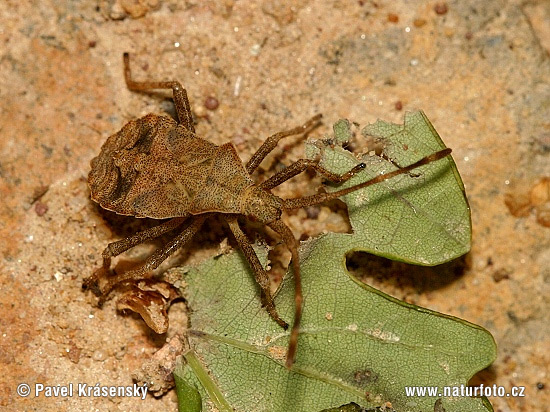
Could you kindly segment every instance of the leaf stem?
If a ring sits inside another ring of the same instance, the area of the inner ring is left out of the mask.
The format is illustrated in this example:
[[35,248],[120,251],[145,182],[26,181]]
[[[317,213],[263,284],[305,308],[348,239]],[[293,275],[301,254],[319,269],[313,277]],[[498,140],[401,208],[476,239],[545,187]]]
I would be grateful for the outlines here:
[[193,351],[189,351],[183,355],[191,369],[206,391],[210,399],[215,405],[220,412],[233,412],[234,410],[229,404],[219,389],[217,385],[210,376],[200,362]]

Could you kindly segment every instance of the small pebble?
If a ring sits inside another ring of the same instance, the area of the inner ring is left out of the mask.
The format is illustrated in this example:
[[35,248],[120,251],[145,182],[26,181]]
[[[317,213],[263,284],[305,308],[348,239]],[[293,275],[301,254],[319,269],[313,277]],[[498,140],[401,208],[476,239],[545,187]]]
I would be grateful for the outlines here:
[[439,15],[443,15],[447,13],[448,11],[448,7],[446,3],[437,3],[434,7],[434,9],[435,13]]
[[216,110],[219,106],[219,102],[215,97],[211,96],[210,96],[206,98],[204,105],[208,110]]
[[393,13],[389,13],[387,17],[388,21],[392,23],[397,23],[399,20],[399,16]]
[[81,349],[72,344],[70,348],[69,348],[67,352],[67,356],[71,362],[75,363],[75,364],[79,363],[80,358],[81,354]]
[[106,353],[102,350],[97,350],[93,353],[92,358],[95,361],[104,361],[106,358]]
[[396,103],[395,101],[395,110],[400,111],[403,109],[403,105],[401,101],[397,101]]
[[35,211],[37,215],[41,217],[42,216],[47,212],[49,208],[48,208],[47,204],[43,203],[44,202],[37,201],[35,204]]

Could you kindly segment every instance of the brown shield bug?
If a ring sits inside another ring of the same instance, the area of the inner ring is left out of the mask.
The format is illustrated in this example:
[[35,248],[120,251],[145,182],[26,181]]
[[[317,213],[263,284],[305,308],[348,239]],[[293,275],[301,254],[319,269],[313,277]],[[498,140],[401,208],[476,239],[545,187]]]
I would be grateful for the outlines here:
[[[216,213],[223,216],[252,269],[256,280],[262,291],[264,304],[271,318],[286,330],[289,326],[277,313],[270,290],[268,276],[240,225],[239,220],[251,219],[268,226],[281,236],[291,253],[295,285],[295,312],[285,366],[291,367],[295,359],[302,307],[302,298],[298,242],[281,218],[282,211],[319,204],[386,180],[447,156],[452,152],[448,147],[411,164],[354,186],[330,193],[323,193],[292,199],[283,199],[271,193],[271,189],[310,168],[331,182],[341,184],[365,168],[365,164],[360,163],[344,174],[338,175],[320,166],[317,160],[301,159],[257,185],[251,176],[262,161],[277,145],[280,140],[288,136],[307,133],[318,124],[321,115],[315,116],[301,126],[271,135],[246,163],[242,162],[233,144],[229,143],[217,146],[196,135],[186,91],[178,81],[154,82],[137,82],[132,79],[129,63],[129,56],[126,52],[123,57],[126,84],[130,90],[141,91],[156,89],[171,89],[179,122],[168,116],[150,114],[128,123],[118,132],[107,139],[97,157],[92,160],[88,181],[92,199],[103,208],[122,215],[170,220],[126,238],[109,244],[103,252],[103,266],[83,282],[85,287],[90,289],[103,300],[121,283],[143,279],[172,253],[187,243],[197,232],[208,217]],[[110,272],[111,259],[139,244],[173,231],[174,235],[169,242],[146,259],[139,268],[114,275]],[[151,327],[151,317],[142,311],[142,315]]]

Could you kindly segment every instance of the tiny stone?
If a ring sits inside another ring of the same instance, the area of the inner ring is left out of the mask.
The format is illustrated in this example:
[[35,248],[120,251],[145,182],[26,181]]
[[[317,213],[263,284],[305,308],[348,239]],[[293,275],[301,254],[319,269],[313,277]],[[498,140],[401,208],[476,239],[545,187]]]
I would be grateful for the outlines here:
[[106,353],[102,350],[98,350],[93,353],[92,358],[95,361],[104,361],[106,358]]
[[420,18],[416,19],[415,19],[413,23],[415,27],[419,28],[425,25],[428,22],[424,19]]
[[251,55],[256,56],[260,53],[261,47],[261,45],[260,44],[256,44],[252,46],[250,50]]
[[117,2],[115,2],[112,7],[110,13],[110,18],[114,20],[120,20],[124,19],[127,15],[125,11],[121,5]]
[[437,3],[434,7],[434,9],[435,13],[439,15],[443,15],[447,13],[448,11],[448,7],[446,3]]
[[81,349],[77,347],[74,345],[72,345],[69,350],[67,354],[67,356],[71,362],[76,363],[74,364],[79,363],[81,353]]
[[211,96],[210,96],[208,97],[207,97],[204,104],[207,109],[210,110],[214,110],[218,108],[219,106],[219,102],[215,97]]
[[395,110],[400,111],[403,109],[403,105],[401,101],[397,101],[396,103],[395,101]]
[[387,17],[389,22],[394,23],[396,23],[400,20],[399,19],[398,15],[391,13],[389,13]]
[[35,204],[35,211],[37,215],[41,217],[42,216],[47,212],[49,208],[48,208],[47,204],[43,203],[44,202],[37,201]]

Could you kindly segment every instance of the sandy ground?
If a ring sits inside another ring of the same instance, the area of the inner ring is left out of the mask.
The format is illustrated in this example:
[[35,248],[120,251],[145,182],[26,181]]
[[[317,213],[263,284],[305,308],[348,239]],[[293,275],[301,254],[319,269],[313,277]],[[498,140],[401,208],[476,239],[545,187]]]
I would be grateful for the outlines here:
[[[549,192],[540,187],[530,207],[529,190],[544,176],[550,176],[550,124],[549,3],[542,1],[394,1],[294,1],[193,1],[131,0],[22,2],[7,0],[0,10],[0,286],[0,409],[8,411],[175,411],[174,391],[161,398],[114,398],[17,396],[18,383],[54,385],[75,384],[132,385],[132,375],[175,331],[185,327],[185,307],[180,303],[171,310],[172,329],[167,336],[155,337],[137,316],[118,316],[112,299],[100,310],[92,305],[94,300],[80,290],[81,281],[98,266],[104,245],[137,229],[136,223],[100,211],[90,200],[86,180],[90,162],[106,138],[130,120],[150,112],[173,111],[168,92],[150,96],[127,91],[122,75],[122,52],[131,51],[136,78],[160,80],[179,79],[187,88],[196,118],[198,133],[217,144],[232,140],[246,160],[268,134],[299,124],[317,112],[325,114],[325,123],[312,134],[318,136],[330,132],[330,124],[342,116],[363,125],[379,118],[400,123],[405,110],[423,109],[453,153],[464,180],[472,210],[474,248],[457,270],[413,269],[377,260],[374,272],[365,256],[354,256],[352,268],[367,282],[399,298],[468,320],[490,330],[500,347],[497,362],[474,378],[474,383],[525,386],[525,398],[490,398],[497,412],[540,410],[550,403],[548,366],[550,362],[549,294],[550,284],[550,228],[543,226]],[[296,236],[307,236],[322,230],[346,230],[344,220],[322,207],[321,214],[300,212],[289,218]],[[177,256],[176,261],[193,265],[216,251],[220,237],[204,235]],[[303,146],[290,138],[285,150],[262,165],[264,170],[299,158]],[[304,178],[278,192],[290,197],[310,191],[311,180]],[[504,202],[507,194],[510,202],[525,204],[514,217]],[[218,99],[219,108],[208,110],[207,97]],[[148,252],[141,248],[133,256]]]

